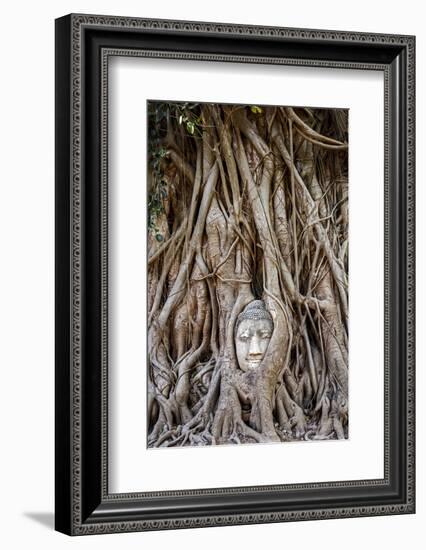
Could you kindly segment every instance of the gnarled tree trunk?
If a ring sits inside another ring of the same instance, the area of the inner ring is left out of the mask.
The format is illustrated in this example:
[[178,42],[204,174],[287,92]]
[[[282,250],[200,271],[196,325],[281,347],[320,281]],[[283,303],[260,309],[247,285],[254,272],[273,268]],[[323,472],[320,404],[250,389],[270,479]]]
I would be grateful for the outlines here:
[[[149,132],[148,325],[149,368],[148,377],[148,445],[155,447],[236,443],[288,441],[299,439],[345,438],[348,434],[348,247],[347,114],[345,110],[149,102]],[[252,300],[262,300],[274,323],[268,347],[258,367],[244,372],[239,366],[235,350],[235,327],[240,314]]]

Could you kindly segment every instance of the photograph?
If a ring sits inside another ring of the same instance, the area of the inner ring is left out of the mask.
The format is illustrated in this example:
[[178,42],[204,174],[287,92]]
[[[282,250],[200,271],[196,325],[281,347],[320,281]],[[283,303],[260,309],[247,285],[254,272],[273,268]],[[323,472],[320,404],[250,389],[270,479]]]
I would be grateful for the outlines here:
[[148,333],[147,404],[148,448],[349,439],[348,329],[349,251],[349,109],[300,106],[254,105],[151,100],[147,102],[148,171],[147,176],[147,311]]

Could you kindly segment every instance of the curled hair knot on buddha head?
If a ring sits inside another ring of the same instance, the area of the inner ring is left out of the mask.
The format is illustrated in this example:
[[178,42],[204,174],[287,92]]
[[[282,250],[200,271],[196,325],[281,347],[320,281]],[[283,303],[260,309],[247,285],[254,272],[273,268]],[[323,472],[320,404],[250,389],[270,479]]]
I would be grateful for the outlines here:
[[271,315],[265,306],[264,302],[261,300],[254,300],[249,303],[239,315],[236,322],[235,327],[235,331],[242,320],[251,320],[255,321],[260,320],[268,320],[273,326],[273,320]]

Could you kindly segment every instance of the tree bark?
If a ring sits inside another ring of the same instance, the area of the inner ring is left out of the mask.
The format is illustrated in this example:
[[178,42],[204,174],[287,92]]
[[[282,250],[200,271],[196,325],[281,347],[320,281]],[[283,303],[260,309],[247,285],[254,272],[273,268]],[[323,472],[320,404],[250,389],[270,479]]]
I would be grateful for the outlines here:
[[[334,110],[230,105],[149,102],[150,160],[148,258],[148,446],[156,447],[287,441],[298,439],[340,439],[348,436],[348,244],[347,113]],[[235,328],[239,314],[253,300],[262,300],[274,323],[268,347],[258,368],[245,372],[240,368],[235,350]]]

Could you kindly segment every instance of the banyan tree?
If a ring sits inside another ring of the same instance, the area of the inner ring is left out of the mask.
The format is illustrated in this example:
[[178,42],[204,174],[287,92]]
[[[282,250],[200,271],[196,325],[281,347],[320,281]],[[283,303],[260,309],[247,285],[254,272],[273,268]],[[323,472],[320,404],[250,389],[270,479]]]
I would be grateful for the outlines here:
[[148,110],[148,398],[148,447],[159,447],[348,438],[348,111],[341,109],[162,102],[148,102]]

